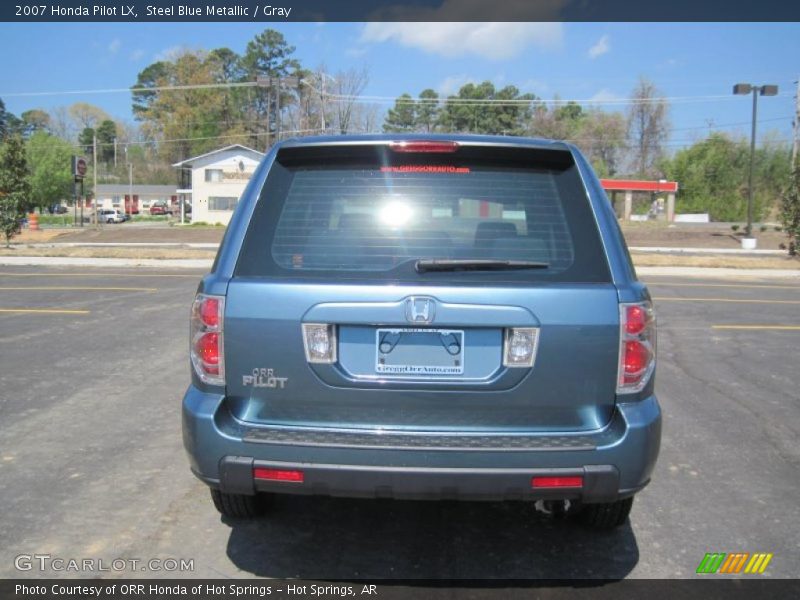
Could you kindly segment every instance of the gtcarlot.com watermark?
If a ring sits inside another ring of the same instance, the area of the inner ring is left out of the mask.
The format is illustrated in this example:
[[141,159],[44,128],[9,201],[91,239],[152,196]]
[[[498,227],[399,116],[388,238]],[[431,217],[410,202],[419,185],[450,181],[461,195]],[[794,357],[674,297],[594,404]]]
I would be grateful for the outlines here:
[[19,571],[87,573],[130,572],[194,572],[194,559],[174,558],[152,558],[148,559],[132,558],[115,558],[111,559],[93,558],[71,558],[42,554],[21,554],[16,556],[14,560],[14,566]]

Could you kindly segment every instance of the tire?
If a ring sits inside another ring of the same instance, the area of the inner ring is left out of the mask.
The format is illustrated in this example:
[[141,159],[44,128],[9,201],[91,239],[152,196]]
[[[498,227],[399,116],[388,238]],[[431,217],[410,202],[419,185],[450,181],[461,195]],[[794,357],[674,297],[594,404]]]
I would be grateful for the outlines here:
[[257,517],[264,513],[266,506],[265,498],[257,494],[252,496],[248,495],[224,493],[216,489],[210,490],[212,500],[217,511],[222,515],[230,518],[241,519],[248,519]]
[[631,497],[609,503],[589,504],[585,504],[579,516],[581,522],[590,528],[602,530],[608,530],[616,528],[624,524],[628,517],[632,507],[634,498]]

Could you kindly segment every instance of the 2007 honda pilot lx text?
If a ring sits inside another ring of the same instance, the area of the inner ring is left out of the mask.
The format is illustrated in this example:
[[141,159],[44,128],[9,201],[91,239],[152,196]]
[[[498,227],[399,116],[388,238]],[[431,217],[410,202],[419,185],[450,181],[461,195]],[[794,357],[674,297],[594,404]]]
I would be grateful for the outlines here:
[[193,472],[209,486],[214,504],[223,515],[245,517],[259,513],[272,493],[415,499],[534,500],[543,510],[577,512],[588,525],[610,528],[625,523],[635,495],[650,479],[660,446],[661,414],[654,392],[655,323],[648,291],[637,279],[611,205],[585,158],[569,144],[530,139],[468,136],[347,136],[286,141],[275,146],[254,174],[235,211],[211,271],[200,284],[191,317],[192,382],[183,400],[183,433]]

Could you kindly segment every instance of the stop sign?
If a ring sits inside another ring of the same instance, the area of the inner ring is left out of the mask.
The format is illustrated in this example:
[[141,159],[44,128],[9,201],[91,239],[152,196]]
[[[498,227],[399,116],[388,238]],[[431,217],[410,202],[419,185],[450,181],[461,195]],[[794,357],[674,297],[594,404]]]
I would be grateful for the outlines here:
[[82,157],[76,156],[72,157],[73,174],[75,178],[84,178],[87,172],[88,167],[86,159]]

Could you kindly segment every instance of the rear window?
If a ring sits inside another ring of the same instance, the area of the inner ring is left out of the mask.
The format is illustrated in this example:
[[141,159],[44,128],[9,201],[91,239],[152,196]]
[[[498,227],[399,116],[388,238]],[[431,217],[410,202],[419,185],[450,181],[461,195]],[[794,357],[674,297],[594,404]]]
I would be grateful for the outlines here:
[[[569,152],[462,148],[456,153],[399,155],[383,147],[362,148],[331,147],[281,152],[266,182],[248,230],[237,268],[238,275],[280,275],[373,278],[400,280],[517,280],[546,279],[582,281],[608,281],[608,271],[586,194]],[[455,271],[418,273],[414,266],[421,259],[455,260],[528,261],[546,264],[546,268],[520,271]]]

